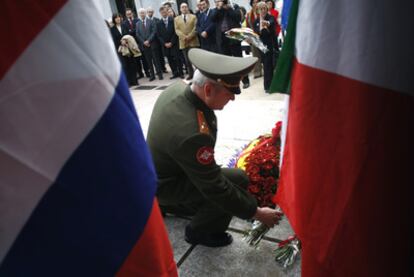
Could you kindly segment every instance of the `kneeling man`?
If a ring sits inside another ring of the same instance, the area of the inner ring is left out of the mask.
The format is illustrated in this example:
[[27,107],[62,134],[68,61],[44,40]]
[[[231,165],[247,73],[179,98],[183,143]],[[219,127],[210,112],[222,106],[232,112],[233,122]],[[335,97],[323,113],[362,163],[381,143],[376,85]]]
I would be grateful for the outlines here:
[[217,132],[217,121],[213,110],[221,110],[231,100],[235,100],[235,95],[240,93],[239,83],[254,68],[257,58],[252,57],[244,58],[225,56],[199,49],[191,49],[188,57],[197,69],[191,86],[179,81],[165,90],[158,99],[154,107],[149,126],[147,140],[154,162],[158,178],[158,185],[157,196],[162,211],[193,216],[185,231],[185,240],[192,244],[200,244],[212,247],[226,246],[232,242],[232,237],[226,231],[233,215],[243,219],[257,219],[271,227],[279,221],[281,215],[273,209],[258,207],[256,201],[246,190],[248,183],[248,178],[242,170],[236,169],[222,168],[216,164],[214,157],[214,150]]

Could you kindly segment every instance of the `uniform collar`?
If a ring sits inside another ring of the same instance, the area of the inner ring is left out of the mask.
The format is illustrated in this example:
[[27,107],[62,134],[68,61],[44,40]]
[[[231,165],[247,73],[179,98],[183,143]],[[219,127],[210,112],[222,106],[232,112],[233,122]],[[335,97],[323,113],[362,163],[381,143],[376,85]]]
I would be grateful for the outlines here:
[[190,85],[187,85],[186,89],[185,90],[185,95],[188,100],[197,108],[195,109],[200,109],[200,110],[208,112],[212,112],[212,110],[196,95],[191,89]]

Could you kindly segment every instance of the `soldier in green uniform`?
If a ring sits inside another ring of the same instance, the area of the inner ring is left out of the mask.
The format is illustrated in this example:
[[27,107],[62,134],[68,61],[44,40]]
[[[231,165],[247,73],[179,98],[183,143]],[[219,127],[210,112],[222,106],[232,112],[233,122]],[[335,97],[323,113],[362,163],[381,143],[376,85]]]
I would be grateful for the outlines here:
[[153,159],[158,177],[157,197],[162,211],[182,214],[193,215],[191,222],[185,229],[185,240],[192,244],[200,244],[212,247],[224,246],[233,242],[230,234],[226,231],[233,215],[243,219],[256,218],[271,227],[279,221],[281,214],[272,209],[258,207],[256,201],[246,190],[248,179],[243,170],[222,168],[216,164],[214,157],[214,149],[217,131],[217,121],[213,110],[220,110],[240,92],[239,84],[241,80],[255,65],[257,58],[250,57],[246,58],[232,57],[217,54],[199,49],[191,49],[188,56],[192,64],[197,68],[191,87],[183,82],[178,82],[166,89],[159,97],[154,107],[149,126],[147,140]]

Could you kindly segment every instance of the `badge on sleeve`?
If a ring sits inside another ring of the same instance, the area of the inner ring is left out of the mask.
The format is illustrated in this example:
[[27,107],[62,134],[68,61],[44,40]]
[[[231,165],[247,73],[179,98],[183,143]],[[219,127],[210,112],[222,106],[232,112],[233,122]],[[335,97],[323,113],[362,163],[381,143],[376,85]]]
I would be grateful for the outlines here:
[[210,146],[204,146],[200,148],[199,148],[196,155],[198,162],[204,165],[207,165],[211,163],[214,159],[214,151],[212,147]]

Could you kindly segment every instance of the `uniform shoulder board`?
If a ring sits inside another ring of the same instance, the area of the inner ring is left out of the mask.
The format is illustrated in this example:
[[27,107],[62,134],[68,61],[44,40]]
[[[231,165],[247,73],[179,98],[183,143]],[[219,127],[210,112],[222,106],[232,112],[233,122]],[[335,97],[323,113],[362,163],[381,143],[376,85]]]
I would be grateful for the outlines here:
[[199,110],[197,110],[197,115],[199,127],[199,132],[205,134],[210,134],[210,132],[207,121],[206,120],[203,112]]

